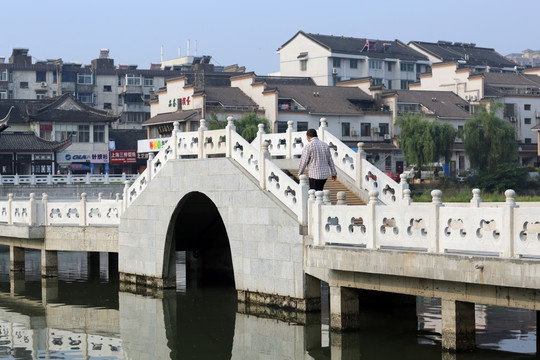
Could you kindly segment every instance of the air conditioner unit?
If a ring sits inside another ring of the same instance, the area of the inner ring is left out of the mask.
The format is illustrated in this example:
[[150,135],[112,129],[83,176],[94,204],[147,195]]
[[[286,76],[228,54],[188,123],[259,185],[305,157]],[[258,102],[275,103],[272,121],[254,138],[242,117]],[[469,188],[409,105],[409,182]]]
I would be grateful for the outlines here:
[[332,68],[332,73],[333,75],[338,74],[338,69],[336,68]]
[[41,82],[41,87],[47,87],[47,83],[45,82]]
[[510,118],[510,122],[514,123],[515,122],[517,121],[517,118],[513,116],[511,117]]
[[385,134],[384,137],[385,140],[391,140],[391,135],[389,134]]

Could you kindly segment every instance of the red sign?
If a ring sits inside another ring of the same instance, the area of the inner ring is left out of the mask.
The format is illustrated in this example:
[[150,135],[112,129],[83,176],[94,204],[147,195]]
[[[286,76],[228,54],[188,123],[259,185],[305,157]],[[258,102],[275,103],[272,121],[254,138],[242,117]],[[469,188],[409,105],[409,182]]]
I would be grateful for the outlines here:
[[132,163],[136,163],[137,157],[137,152],[135,151],[111,151],[110,154],[110,163],[113,164],[121,164]]

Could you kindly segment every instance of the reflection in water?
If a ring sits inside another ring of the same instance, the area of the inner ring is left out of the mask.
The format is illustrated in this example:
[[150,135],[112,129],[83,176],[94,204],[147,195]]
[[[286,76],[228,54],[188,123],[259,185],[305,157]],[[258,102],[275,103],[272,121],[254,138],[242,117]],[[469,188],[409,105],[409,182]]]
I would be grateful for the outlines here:
[[108,275],[107,256],[101,253],[99,271],[88,271],[88,256],[84,253],[59,253],[59,277],[55,279],[40,279],[40,252],[26,251],[26,272],[22,274],[9,274],[9,252],[0,246],[0,359],[266,359],[442,359],[533,359],[536,346],[536,312],[482,306],[476,306],[477,338],[478,349],[473,353],[448,356],[442,353],[440,347],[440,303],[434,299],[420,298],[413,304],[377,307],[362,305],[362,328],[357,331],[338,333],[328,331],[328,289],[323,286],[323,308],[321,313],[303,317],[300,324],[295,321],[301,318],[283,312],[238,305],[234,288],[213,287],[197,288],[187,287],[183,256],[178,256],[177,277],[177,290],[165,291],[153,297],[118,291],[117,277]]

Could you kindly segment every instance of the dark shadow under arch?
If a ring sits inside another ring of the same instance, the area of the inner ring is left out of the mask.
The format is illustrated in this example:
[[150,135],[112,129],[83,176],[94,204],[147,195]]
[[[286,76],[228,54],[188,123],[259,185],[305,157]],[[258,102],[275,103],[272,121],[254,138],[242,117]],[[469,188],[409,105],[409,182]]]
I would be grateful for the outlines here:
[[204,194],[199,192],[191,192],[184,196],[180,201],[172,215],[167,236],[164,257],[164,275],[171,279],[175,279],[176,275],[175,268],[177,251],[186,251],[186,270],[188,286],[196,285],[227,285],[234,286],[234,276],[230,245],[225,226],[216,205]]

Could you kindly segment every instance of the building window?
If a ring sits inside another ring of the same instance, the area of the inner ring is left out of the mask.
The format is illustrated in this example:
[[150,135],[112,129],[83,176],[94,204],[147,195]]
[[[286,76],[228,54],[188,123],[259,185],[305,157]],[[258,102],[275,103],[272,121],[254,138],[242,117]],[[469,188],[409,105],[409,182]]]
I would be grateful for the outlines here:
[[103,125],[94,125],[93,128],[93,142],[96,143],[104,143],[105,141],[105,126]]
[[378,60],[369,60],[369,69],[373,69],[378,70],[382,69],[382,61]]
[[76,125],[66,124],[59,124],[55,126],[55,136],[54,140],[57,141],[61,141],[68,140],[68,139],[74,142],[77,142],[77,127]]
[[90,134],[89,125],[78,125],[78,142],[82,143],[86,143],[90,142]]
[[23,89],[27,89],[28,87],[28,82],[20,82],[20,88]]
[[124,99],[125,103],[139,103],[143,101],[141,97],[141,94],[125,94]]
[[391,72],[392,70],[392,64],[391,62],[387,62],[387,71]]
[[339,58],[333,58],[333,67],[338,68],[341,66],[341,59]]
[[350,136],[350,123],[348,122],[343,122],[342,125],[342,136]]
[[112,86],[108,85],[104,85],[103,90],[105,92],[111,92],[112,90]]
[[300,70],[302,71],[306,71],[307,69],[307,59],[303,59],[301,60],[300,61]]
[[77,84],[92,85],[93,83],[93,79],[92,74],[78,73],[77,76]]
[[286,121],[278,121],[277,124],[277,133],[285,133],[288,127],[288,125]]
[[379,133],[380,135],[384,135],[389,134],[389,124],[387,123],[379,123]]
[[371,124],[369,123],[361,123],[361,136],[365,137],[370,136],[371,136]]
[[123,99],[122,95],[118,95],[118,104],[120,107],[123,103]]
[[392,89],[392,80],[388,80],[387,83],[387,87],[388,89]]
[[83,103],[91,103],[93,102],[93,98],[92,93],[79,93],[77,98],[78,98],[79,101]]
[[45,82],[46,80],[46,72],[44,71],[36,71],[36,82]]
[[303,131],[307,131],[308,129],[308,122],[297,121],[297,131],[299,132]]
[[524,110],[526,111],[530,111],[531,109],[531,104],[524,104]]
[[118,86],[122,86],[122,81],[123,77],[122,75],[118,75],[118,80],[117,84]]
[[62,81],[65,82],[75,82],[75,73],[70,71],[63,71],[62,74]]
[[350,68],[353,69],[357,69],[358,67],[358,60],[356,59],[350,59]]
[[379,78],[373,78],[372,81],[372,85],[381,85],[383,83],[383,79]]
[[46,96],[46,91],[36,91],[36,99],[44,99]]
[[527,124],[531,124],[531,118],[524,118],[524,123]]
[[57,81],[57,72],[53,72],[53,83],[55,83],[56,85]]
[[401,80],[401,89],[406,89],[404,90],[408,89],[409,85],[409,81],[407,80]]
[[47,140],[52,140],[52,124],[40,124],[40,130],[39,135],[40,133],[40,138]]
[[401,63],[400,66],[401,71],[406,72],[414,72],[414,64],[410,63]]
[[6,99],[8,98],[8,94],[7,91],[0,91],[0,99]]
[[112,104],[110,103],[104,103],[103,108],[106,109],[112,109]]
[[141,84],[141,77],[140,75],[130,74],[126,74],[126,85],[131,86],[140,86]]
[[525,138],[524,141],[525,139],[525,144],[531,144],[531,138]]
[[6,69],[1,71],[0,72],[0,81],[8,81],[8,70]]
[[152,77],[144,77],[144,86],[153,86],[154,80],[154,78]]

